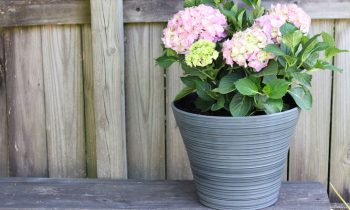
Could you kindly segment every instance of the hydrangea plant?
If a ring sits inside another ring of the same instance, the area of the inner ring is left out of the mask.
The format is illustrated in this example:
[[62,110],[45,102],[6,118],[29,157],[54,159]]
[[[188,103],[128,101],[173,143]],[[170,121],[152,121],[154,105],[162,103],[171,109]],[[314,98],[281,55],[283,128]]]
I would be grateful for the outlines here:
[[180,64],[184,72],[181,79],[185,86],[178,94],[174,100],[179,100],[191,93],[195,93],[196,99],[193,105],[202,112],[213,112],[226,111],[233,116],[248,116],[263,112],[269,114],[280,112],[289,109],[291,104],[287,102],[288,95],[294,99],[296,105],[305,110],[309,110],[312,105],[312,95],[310,91],[312,77],[311,73],[320,70],[343,71],[332,64],[332,59],[337,53],[346,52],[337,48],[332,35],[323,33],[312,36],[308,34],[312,19],[300,8],[294,4],[281,4],[273,5],[267,10],[261,6],[261,0],[243,0],[249,8],[241,7],[229,0],[184,0],[185,9],[174,15],[163,32],[164,53],[156,61],[162,68],[167,68],[175,62]]

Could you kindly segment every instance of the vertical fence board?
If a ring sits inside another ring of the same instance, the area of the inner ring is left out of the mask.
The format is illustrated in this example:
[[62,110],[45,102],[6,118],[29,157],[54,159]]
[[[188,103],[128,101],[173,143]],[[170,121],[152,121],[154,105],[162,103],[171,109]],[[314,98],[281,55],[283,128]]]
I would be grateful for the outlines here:
[[[335,65],[345,70],[341,73],[334,73],[333,100],[332,125],[331,148],[331,155],[330,160],[331,166],[330,177],[330,181],[342,195],[346,201],[350,201],[350,99],[349,95],[350,83],[350,53],[343,53],[335,57]],[[336,20],[335,37],[338,48],[350,50],[350,20]],[[330,194],[331,199],[335,202],[339,202],[335,193],[331,189]]]
[[7,122],[6,101],[6,94],[5,73],[5,50],[4,45],[3,34],[4,33],[0,32],[0,177],[7,176],[9,175],[8,160],[9,162],[8,155],[8,149]]
[[61,26],[57,27],[53,26],[42,27],[43,62],[45,89],[46,123],[48,147],[49,173],[50,177],[84,177],[86,173],[85,169],[86,165],[85,154],[84,129],[84,116],[83,97],[82,74],[81,39],[80,26]]
[[96,148],[96,132],[94,104],[94,81],[93,72],[92,51],[92,47],[91,26],[87,24],[82,26],[82,47],[83,59],[84,95],[85,122],[85,135],[87,167],[87,176],[90,178],[97,178]]
[[6,52],[6,79],[7,101],[8,127],[10,165],[10,176],[47,176],[47,158],[46,141],[45,122],[44,99],[43,69],[42,65],[41,36],[40,27],[32,27],[28,28],[15,28],[6,30],[5,34]]
[[[302,111],[300,117],[297,128],[296,129],[294,141],[291,147],[289,161],[289,180],[296,181],[319,181],[327,186],[328,176],[329,144],[330,128],[331,95],[332,83],[332,73],[329,71],[322,71],[313,74],[312,88],[313,98],[314,99],[311,111]],[[312,22],[311,33],[316,34],[324,31],[333,34],[334,21],[330,20],[316,20]]]
[[165,119],[164,115],[165,111],[164,90],[164,74],[161,68],[155,65],[154,59],[162,53],[160,40],[163,24],[131,24],[126,26],[125,30],[126,38],[125,54],[126,62],[125,70],[126,78],[126,130],[128,158],[128,177],[134,179],[165,179]]
[[124,82],[124,51],[123,12],[123,0],[117,0],[104,1],[98,0],[91,0],[92,41],[93,51],[93,60],[95,103],[96,131],[97,163],[97,171],[98,177],[119,178],[127,178],[126,150],[125,129],[125,105]]
[[167,179],[176,180],[185,180],[192,179],[192,174],[187,154],[177,125],[171,108],[171,103],[175,98],[176,94],[180,91],[183,86],[181,82],[180,77],[182,74],[182,68],[177,64],[175,64],[167,70],[166,89],[166,144],[167,166]]

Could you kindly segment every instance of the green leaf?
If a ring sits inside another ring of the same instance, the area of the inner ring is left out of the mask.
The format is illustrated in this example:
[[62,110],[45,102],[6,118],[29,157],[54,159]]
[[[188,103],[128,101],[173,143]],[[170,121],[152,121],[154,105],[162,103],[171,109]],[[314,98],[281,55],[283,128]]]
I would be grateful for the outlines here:
[[215,102],[214,100],[210,101],[202,100],[202,99],[198,97],[198,99],[197,97],[194,103],[197,109],[199,109],[203,112],[206,112],[210,110],[212,106]]
[[225,15],[227,19],[231,21],[235,26],[237,23],[236,13],[233,11],[221,8],[220,7],[220,12]]
[[176,95],[175,100],[175,101],[179,100],[183,98],[194,91],[195,89],[196,88],[189,87],[185,87]]
[[181,66],[185,73],[189,75],[198,77],[202,79],[203,80],[207,79],[207,76],[200,71],[202,70],[195,68],[193,68],[182,62],[181,65]]
[[341,50],[335,47],[332,47],[328,48],[325,52],[325,56],[324,60],[326,61],[335,56],[336,54],[344,52],[349,52],[346,50]]
[[169,48],[166,48],[165,51],[166,56],[170,57],[168,56],[172,57],[170,56],[175,56],[176,57],[177,56],[177,52]]
[[212,105],[211,110],[213,111],[217,111],[223,108],[224,108],[225,104],[225,99],[224,95],[220,95],[216,103]]
[[233,2],[229,1],[228,1],[226,3],[225,1],[223,8],[227,10],[238,11],[236,10],[237,8],[237,7]]
[[329,46],[334,47],[335,45],[335,41],[332,35],[329,34],[325,32],[322,32],[322,35],[321,33],[323,41],[329,44]]
[[281,112],[283,108],[283,100],[281,99],[269,99],[263,104],[264,110],[266,113],[267,114],[272,114]]
[[310,54],[314,53],[315,52],[319,52],[327,49],[331,47],[330,46],[328,43],[324,42],[321,42],[317,43],[313,49]]
[[300,87],[296,87],[292,88],[288,91],[289,93],[293,98],[296,103],[301,109],[306,110],[310,110],[312,106],[312,96],[310,91],[304,88]]
[[[303,49],[300,53],[299,56],[301,56],[303,61],[305,61],[311,53],[317,43],[319,43],[317,39],[321,34],[318,34],[314,36],[310,39],[306,38],[307,40],[305,44],[303,44]],[[303,37],[303,38],[304,39],[306,36]]]
[[267,75],[266,77],[265,75],[262,82],[265,84],[266,84],[271,81],[275,79],[277,79],[277,75]]
[[293,53],[294,53],[297,46],[299,46],[300,43],[303,36],[302,32],[298,30],[297,30],[292,33],[289,33],[283,36],[282,38],[282,42],[291,49]]
[[240,12],[237,17],[237,23],[240,29],[242,28],[243,24],[243,19],[245,12],[245,10],[244,10]]
[[200,4],[204,4],[208,5],[215,6],[216,4],[214,0],[200,0]]
[[173,56],[168,56],[164,55],[156,59],[156,64],[162,67],[162,68],[166,68],[170,67],[173,63],[177,61],[177,57]]
[[251,74],[251,76],[256,77],[261,77],[271,75],[277,75],[278,71],[278,65],[277,61],[273,60],[271,60],[266,68],[263,69],[259,72]]
[[252,12],[253,14],[253,18],[256,19],[260,17],[264,14],[265,10],[263,7],[258,6],[254,8]]
[[284,57],[288,64],[288,66],[292,66],[296,64],[297,60],[297,58],[292,56],[287,55]]
[[259,110],[263,110],[264,109],[264,105],[268,98],[267,96],[263,95],[255,95],[254,98],[255,107]]
[[241,0],[249,6],[253,6],[254,5],[254,1],[250,0]]
[[284,53],[284,54],[288,55],[291,54],[291,50],[286,44],[282,43],[280,44],[280,48]]
[[280,27],[280,32],[282,33],[282,37],[283,36],[287,34],[292,33],[297,30],[298,30],[298,28],[292,24],[287,22],[288,23],[286,23]]
[[306,61],[304,61],[303,65],[307,70],[308,68],[308,70],[313,68],[316,64],[320,56],[319,57],[319,52],[314,52],[316,53],[311,54]]
[[266,46],[264,50],[267,52],[270,52],[277,56],[285,56],[285,54],[277,45],[273,44],[270,44]]
[[287,64],[285,58],[283,57],[278,57],[277,59],[279,63],[282,67],[286,67]]
[[253,108],[253,102],[252,98],[244,96],[240,94],[236,94],[232,99],[229,106],[230,112],[232,116],[237,117],[242,116],[246,116],[250,113]]
[[199,81],[197,82],[196,83],[197,95],[203,100],[207,101],[211,101],[215,99],[211,93],[211,88],[210,84],[204,81]]
[[310,46],[302,55],[302,61],[304,61],[308,59],[311,54],[322,51],[329,49],[329,47],[330,47],[328,43],[324,42],[319,42],[315,44],[314,44],[312,48]]
[[301,84],[306,87],[311,88],[312,75],[305,73],[303,73],[295,71],[296,72],[290,72],[290,75],[297,81]]
[[270,98],[275,99],[279,99],[283,97],[287,92],[289,87],[289,82],[283,79],[276,79],[269,81],[266,85],[263,90],[265,94],[267,94]]
[[182,77],[180,78],[183,83],[187,86],[189,87],[196,88],[196,82],[201,82],[200,78],[199,78],[195,76],[185,76],[187,77]]
[[341,69],[327,62],[321,61],[319,61],[315,66],[315,68],[320,69],[325,69],[337,72],[341,72],[344,70],[342,69]]
[[225,76],[220,80],[218,88],[216,88],[212,91],[215,92],[217,92],[221,94],[226,94],[231,92],[235,90],[235,84],[234,84],[237,80],[241,78],[241,75],[233,73],[234,74],[229,74]]
[[236,82],[235,83],[236,89],[243,95],[251,96],[255,95],[259,93],[258,88],[254,81],[253,81],[248,78],[244,78],[242,79],[241,79]]
[[185,8],[190,7],[197,6],[199,2],[196,0],[185,0],[184,2],[184,6]]

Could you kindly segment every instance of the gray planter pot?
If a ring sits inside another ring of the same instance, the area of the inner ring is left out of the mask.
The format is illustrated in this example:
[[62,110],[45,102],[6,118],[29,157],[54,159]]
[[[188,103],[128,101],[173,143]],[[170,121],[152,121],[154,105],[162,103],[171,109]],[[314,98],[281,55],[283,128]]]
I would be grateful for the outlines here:
[[172,108],[179,128],[186,147],[195,181],[200,202],[206,206],[216,209],[235,209],[239,210],[250,209],[259,209],[267,207],[274,204],[278,199],[283,174],[288,152],[290,142],[293,136],[299,113],[299,109],[295,108],[278,114],[243,117],[220,117],[195,114],[183,111],[176,107],[173,102]]

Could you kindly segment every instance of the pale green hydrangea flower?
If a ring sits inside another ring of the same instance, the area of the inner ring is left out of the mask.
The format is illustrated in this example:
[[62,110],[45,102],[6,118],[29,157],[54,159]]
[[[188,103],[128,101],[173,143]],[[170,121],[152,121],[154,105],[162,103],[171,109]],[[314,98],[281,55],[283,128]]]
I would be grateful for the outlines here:
[[219,55],[219,52],[215,50],[216,43],[206,40],[198,40],[198,41],[192,44],[190,48],[188,53],[185,58],[186,64],[191,67],[204,67],[208,65],[213,63],[213,60],[217,59]]

